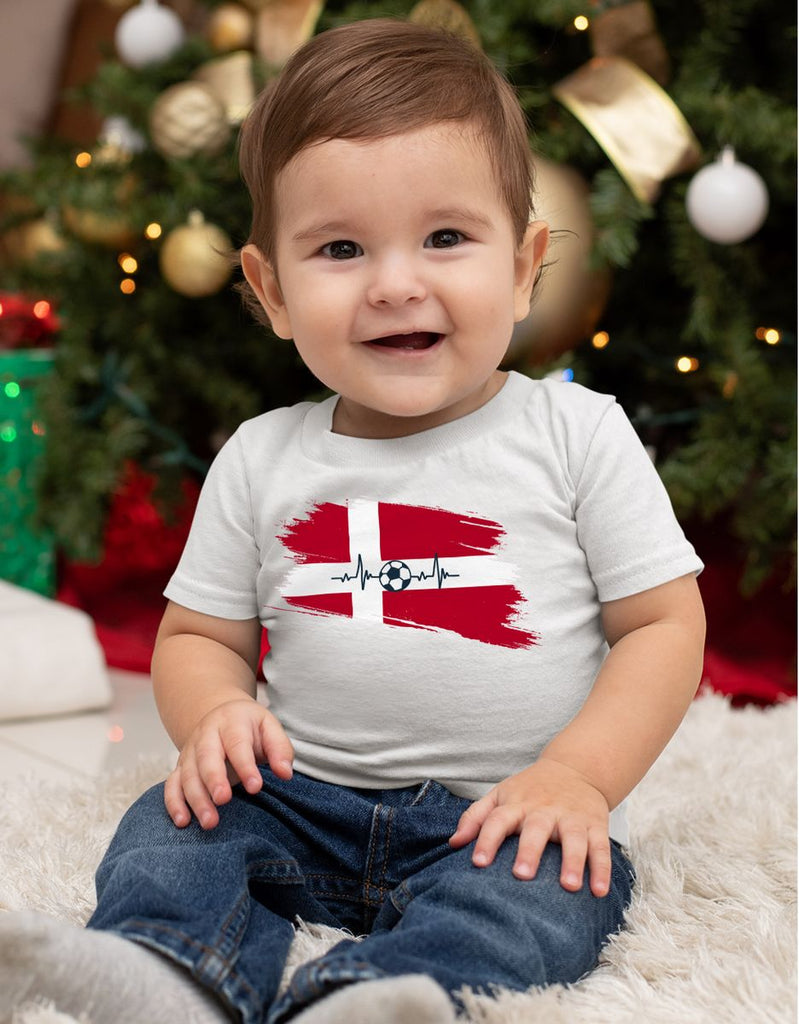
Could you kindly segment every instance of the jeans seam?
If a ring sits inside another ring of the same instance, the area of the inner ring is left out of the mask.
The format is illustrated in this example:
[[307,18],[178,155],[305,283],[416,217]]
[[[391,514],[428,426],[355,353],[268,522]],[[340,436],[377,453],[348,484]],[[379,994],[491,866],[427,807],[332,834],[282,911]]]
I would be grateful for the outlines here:
[[[177,938],[182,943],[201,954],[203,960],[213,956],[223,961],[228,967],[222,986],[230,977],[238,985],[245,989],[251,998],[257,1001],[260,997],[256,991],[243,976],[236,971],[234,964],[229,958],[220,956],[216,949],[189,936],[177,929],[163,925],[137,919],[131,919],[126,925],[125,931],[120,933],[126,935],[130,940],[147,945],[146,941],[142,942],[147,934],[154,936],[161,934],[166,937]],[[159,951],[171,959],[172,950],[167,951],[159,948]],[[141,930],[134,933],[127,934],[130,925]]]

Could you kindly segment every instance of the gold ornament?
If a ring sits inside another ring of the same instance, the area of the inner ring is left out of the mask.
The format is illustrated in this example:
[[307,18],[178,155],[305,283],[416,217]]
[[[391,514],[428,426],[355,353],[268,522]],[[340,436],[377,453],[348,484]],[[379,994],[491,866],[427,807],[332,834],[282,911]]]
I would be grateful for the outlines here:
[[695,167],[701,156],[700,146],[679,108],[661,87],[634,63],[620,56],[594,58],[553,87],[553,95],[577,117],[598,142],[637,198],[644,202],[654,202],[664,179]]
[[223,3],[210,14],[205,31],[211,46],[218,52],[224,52],[248,48],[253,44],[254,28],[254,19],[252,13],[239,3]]
[[178,227],[169,232],[162,245],[159,256],[159,263],[162,275],[172,289],[189,298],[205,297],[216,293],[225,285],[232,273],[232,263],[226,254],[230,252],[232,244],[226,233],[216,225],[206,223],[201,212],[194,210],[189,215],[187,224]]
[[622,56],[634,62],[663,87],[670,78],[670,58],[657,27],[654,13],[649,0],[617,0],[590,18],[589,28],[594,56]]
[[224,106],[208,87],[200,82],[188,81],[171,86],[162,92],[151,108],[149,120],[150,133],[153,145],[164,156],[170,158],[186,158],[199,154],[214,155],[223,149],[229,138],[230,130]]
[[9,259],[17,263],[30,263],[41,255],[58,253],[64,250],[67,244],[64,238],[60,235],[47,217],[39,217],[16,226],[5,233],[2,238],[2,248]]
[[134,244],[140,233],[132,223],[126,210],[137,187],[137,181],[133,173],[126,173],[115,187],[114,192],[115,213],[101,212],[95,209],[74,206],[70,204],[64,205],[61,212],[63,223],[68,230],[85,242],[118,249],[126,248]]
[[256,11],[255,33],[256,49],[261,58],[268,64],[278,68],[283,66],[294,51],[312,36],[320,14],[324,6],[324,0],[247,0],[249,6]]
[[545,362],[576,346],[593,331],[604,309],[610,291],[611,277],[609,270],[597,270],[590,266],[590,251],[595,230],[589,204],[589,187],[580,174],[571,167],[554,163],[535,155],[535,188],[534,201],[535,219],[547,222],[552,233],[543,275],[534,290],[530,315],[515,327],[509,353],[510,361],[523,357],[530,363]]
[[232,54],[209,61],[199,67],[193,74],[192,79],[200,82],[207,87],[225,108],[228,124],[239,125],[245,118],[255,100],[255,87],[253,77],[253,55],[247,51],[242,50]]
[[408,19],[412,22],[430,27],[438,28],[458,36],[473,44],[478,49],[482,48],[480,36],[474,24],[466,10],[455,0],[420,0],[410,12]]

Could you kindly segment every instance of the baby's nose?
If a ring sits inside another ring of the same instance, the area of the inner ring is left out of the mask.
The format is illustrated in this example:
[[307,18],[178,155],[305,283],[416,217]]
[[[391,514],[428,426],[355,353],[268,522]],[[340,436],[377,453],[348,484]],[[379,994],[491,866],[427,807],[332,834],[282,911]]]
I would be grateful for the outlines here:
[[417,261],[409,257],[392,256],[375,263],[372,278],[368,287],[367,296],[370,304],[381,306],[393,306],[421,300],[425,298],[427,290],[420,267]]

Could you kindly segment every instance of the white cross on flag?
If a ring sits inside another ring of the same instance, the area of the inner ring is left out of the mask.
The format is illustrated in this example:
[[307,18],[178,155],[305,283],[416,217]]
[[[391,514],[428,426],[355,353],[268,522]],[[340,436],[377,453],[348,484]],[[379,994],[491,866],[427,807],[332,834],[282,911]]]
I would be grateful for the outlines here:
[[513,626],[526,600],[514,584],[516,569],[496,556],[505,532],[501,525],[493,521],[440,509],[357,499],[346,504],[324,503],[311,507],[306,515],[287,522],[278,538],[295,564],[279,589],[288,607],[302,612],[378,621],[388,625],[455,632],[466,638],[505,647],[524,648],[536,645],[537,634]]

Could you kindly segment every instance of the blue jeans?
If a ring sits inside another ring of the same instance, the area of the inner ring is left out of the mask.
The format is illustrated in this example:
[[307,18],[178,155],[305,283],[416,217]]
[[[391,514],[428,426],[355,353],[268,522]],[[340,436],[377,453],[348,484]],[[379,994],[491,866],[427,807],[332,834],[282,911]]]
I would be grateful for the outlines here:
[[[520,881],[510,873],[518,839],[506,840],[491,867],[477,868],[471,864],[472,845],[454,852],[447,842],[469,801],[455,796],[435,781],[404,789],[368,790],[331,785],[296,773],[291,781],[280,781],[265,767],[262,791],[252,797],[237,785],[232,802],[221,808],[219,827],[205,833],[194,820],[186,829],[176,829],[164,809],[162,784],[149,790],[128,810],[96,875],[98,905],[88,927],[111,931],[161,952],[187,969],[200,985],[218,994],[235,1019],[248,1024],[279,1024],[344,983],[424,972],[444,987],[458,1006],[457,990],[463,986],[486,990],[495,985],[523,991],[530,986],[574,982],[595,966],[602,944],[622,925],[635,874],[622,849],[614,843],[611,893],[601,900],[591,895],[586,878],[580,892],[568,892],[559,885],[561,847],[549,843],[535,880]],[[362,941],[346,938],[325,955],[299,969],[283,997],[276,995],[297,917],[367,935]]]

